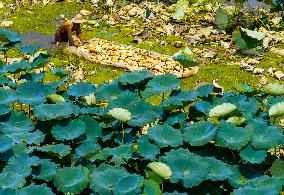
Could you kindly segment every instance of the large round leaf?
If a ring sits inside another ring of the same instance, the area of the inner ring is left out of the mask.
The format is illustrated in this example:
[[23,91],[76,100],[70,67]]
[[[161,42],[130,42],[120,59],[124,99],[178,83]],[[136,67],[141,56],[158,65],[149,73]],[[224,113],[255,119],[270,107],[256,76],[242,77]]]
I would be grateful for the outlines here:
[[16,33],[11,31],[12,30],[4,29],[0,29],[0,41],[3,42],[19,42],[21,41],[21,37]]
[[10,112],[10,107],[7,105],[0,104],[0,116],[7,114]]
[[222,122],[221,126],[219,128],[215,139],[216,143],[223,147],[225,147],[234,150],[240,150],[240,149],[248,144],[250,140],[251,136],[251,132],[248,127],[243,128],[241,127],[237,127],[230,123]]
[[9,172],[1,172],[0,175],[0,188],[5,189],[12,188],[10,189],[15,189],[23,187],[25,185],[26,181],[24,176],[11,171],[7,171]]
[[56,175],[56,171],[58,167],[56,164],[48,159],[41,159],[40,162],[40,166],[38,168],[37,172],[33,174],[33,177],[36,178],[41,179],[46,181],[50,181],[53,180],[55,175]]
[[55,195],[52,191],[52,189],[48,187],[47,186],[46,184],[38,185],[31,184],[31,185],[25,187],[19,190],[17,190],[17,195],[31,195],[35,194],[50,195]]
[[119,179],[113,191],[114,193],[114,195],[127,195],[138,194],[140,191],[143,184],[143,182],[144,178],[140,176],[136,175],[128,175]]
[[159,147],[154,144],[151,144],[148,140],[150,139],[146,136],[143,136],[137,141],[134,148],[136,148],[135,151],[138,154],[142,156],[146,159],[150,160],[154,160],[155,159],[157,154],[159,154],[160,150]]
[[118,81],[116,80],[115,80],[110,83],[106,84],[104,84],[100,85],[95,92],[95,95],[98,101],[102,101],[116,99],[122,92],[122,88],[120,86]]
[[255,195],[253,194],[262,195],[277,195],[281,193],[281,188],[277,186],[273,186],[274,185],[270,186],[264,186],[256,188],[250,187],[246,187],[235,189],[232,194],[233,195],[239,195],[250,194]]
[[14,102],[17,101],[17,96],[16,98],[15,92],[14,90],[8,89],[0,88],[0,104],[9,105]]
[[73,115],[77,115],[78,109],[77,111],[77,107],[74,104],[65,102],[65,103],[48,104],[44,104],[37,106],[33,109],[34,114],[39,120],[43,121],[55,119],[61,119],[70,117]]
[[175,129],[172,127],[166,124],[162,124],[164,125],[156,125],[148,129],[147,135],[148,135],[150,139],[154,140],[156,144],[160,147],[168,147],[166,146],[176,147],[180,146],[183,142],[182,134],[181,134],[179,130]]
[[39,144],[43,142],[45,138],[45,134],[39,130],[37,130],[33,132],[19,132],[7,135],[13,140],[14,143],[19,143],[24,142],[28,144]]
[[25,70],[30,69],[31,66],[29,62],[25,60],[22,60],[18,62],[14,62],[10,64],[8,64],[5,66],[4,67],[1,71],[4,73],[18,73],[22,71],[27,71]]
[[34,130],[35,126],[33,122],[30,119],[25,113],[21,112],[12,111],[11,114],[5,121],[1,122],[0,123],[0,131],[5,134],[21,133],[30,131]]
[[51,145],[41,146],[35,147],[35,151],[36,150],[49,153],[58,155],[59,157],[63,157],[71,153],[72,148],[68,145],[60,144],[53,144],[55,145]]
[[198,94],[197,92],[189,90],[173,90],[169,97],[164,101],[161,103],[161,107],[162,105],[164,109],[171,110],[183,107],[187,105],[192,102],[194,102]]
[[130,174],[123,168],[118,166],[112,166],[104,164],[102,164],[90,174],[90,188],[94,191],[98,193],[98,194],[111,195],[115,187],[117,182],[122,178]]
[[144,180],[144,187],[143,194],[146,195],[151,195],[153,194],[158,195],[162,195],[162,190],[161,192],[160,187],[158,183],[150,179],[148,180]]
[[91,142],[85,142],[76,148],[75,153],[75,157],[79,158],[91,155],[91,156],[98,152],[101,148],[102,147],[98,144],[94,143],[90,141]]
[[70,86],[68,92],[67,90],[68,95],[77,97],[82,96],[87,96],[94,93],[95,89],[96,89],[95,85],[92,84],[87,82],[79,82],[81,83],[77,83]]
[[80,166],[76,167],[67,167],[59,169],[58,168],[54,179],[54,184],[59,191],[66,193],[79,193],[84,189],[86,188],[89,182],[89,177],[88,179],[89,171],[87,168]]
[[18,86],[16,91],[18,96],[19,101],[26,104],[33,106],[39,105],[44,103],[46,101],[45,97],[50,94],[54,93],[54,92],[49,86],[36,82],[26,82]]
[[203,121],[196,123],[192,124],[184,129],[184,141],[189,143],[190,145],[195,146],[202,146],[206,144],[214,138],[218,128],[215,124],[209,121]]
[[278,177],[284,177],[284,160],[278,159],[277,159],[273,162],[272,167],[272,175]]
[[0,134],[0,153],[6,152],[7,150],[11,149],[11,148],[14,144],[12,140],[12,139],[5,135]]
[[86,129],[85,133],[87,136],[88,140],[98,140],[96,139],[102,136],[102,128],[97,120],[93,118],[90,116],[82,116],[78,118],[80,119],[80,120],[84,122],[86,126]]
[[206,158],[204,158],[204,160],[206,159],[206,161],[208,164],[209,165],[208,170],[209,172],[207,176],[205,177],[208,179],[214,181],[220,180],[224,180],[229,179],[227,178],[233,174],[233,172],[230,166],[230,165],[227,164],[213,157],[208,157]]
[[264,161],[267,154],[266,150],[255,150],[250,143],[249,145],[240,152],[240,155],[242,159],[249,162],[253,164],[259,164]]
[[85,123],[82,121],[78,119],[74,119],[76,120],[72,120],[67,123],[65,122],[61,122],[53,126],[51,132],[55,139],[60,140],[72,140],[79,137],[81,135],[85,133],[86,127]]
[[123,85],[128,85],[126,84],[133,85],[138,85],[142,83],[143,83],[149,79],[153,77],[153,74],[149,71],[145,69],[140,71],[135,71],[127,73],[125,73],[117,79]]
[[156,95],[157,95],[168,92],[176,88],[180,87],[180,82],[175,75],[171,74],[166,74],[162,75],[156,76],[148,82],[146,87],[145,94]]

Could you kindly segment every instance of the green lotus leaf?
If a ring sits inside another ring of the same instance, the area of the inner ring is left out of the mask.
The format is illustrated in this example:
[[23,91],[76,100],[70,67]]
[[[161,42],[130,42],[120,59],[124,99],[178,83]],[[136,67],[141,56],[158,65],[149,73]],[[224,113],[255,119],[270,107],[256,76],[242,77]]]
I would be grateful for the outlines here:
[[192,124],[184,129],[184,141],[188,143],[193,146],[202,146],[206,144],[214,138],[218,128],[215,124],[209,121],[203,121],[196,123]]
[[245,93],[246,92],[253,92],[254,90],[254,88],[248,85],[241,83],[243,84],[238,84],[234,85],[234,87],[237,91]]
[[41,47],[38,45],[26,45],[28,46],[24,46],[20,48],[21,55],[22,54],[27,54],[31,55],[32,54]]
[[206,97],[210,94],[213,93],[213,86],[209,84],[205,85],[203,85],[197,88],[196,91],[197,92],[199,97]]
[[114,108],[112,109],[107,113],[116,119],[123,123],[129,121],[131,118],[131,114],[127,109],[119,108]]
[[34,114],[39,120],[44,121],[48,120],[57,119],[59,120],[64,118],[68,118],[72,116],[73,115],[77,115],[78,109],[74,104],[67,102],[63,103],[49,104],[44,104],[37,106],[33,109]]
[[167,124],[172,125],[180,123],[183,123],[187,118],[187,117],[186,113],[182,112],[175,112],[170,114],[165,122]]
[[283,84],[273,83],[269,83],[264,86],[263,87],[261,90],[265,93],[269,95],[279,96],[283,96],[284,94],[284,86]]
[[233,173],[231,168],[230,165],[227,164],[213,157],[206,157],[208,158],[204,158],[208,164],[209,165],[208,170],[209,172],[206,178],[213,181],[221,180],[225,180],[229,178]]
[[210,109],[211,111],[212,106],[210,102],[206,101],[199,101],[201,102],[197,102],[194,106],[195,109],[200,112],[204,114],[207,114],[208,116]]
[[216,106],[209,111],[209,117],[223,117],[228,115],[232,113],[237,110],[237,108],[234,104],[228,103],[224,103],[220,105],[218,105]]
[[224,8],[219,8],[216,12],[216,14],[214,23],[220,28],[225,29],[229,24],[229,18],[227,10],[223,9]]
[[147,83],[146,88],[144,92],[147,93],[149,93],[151,95],[157,95],[168,92],[176,88],[180,87],[180,82],[175,75],[166,73],[168,74],[159,75],[154,77]]
[[57,67],[53,69],[52,68],[51,73],[62,78],[63,77],[68,75],[69,73],[65,70],[59,67]]
[[131,116],[131,120],[130,120],[126,123],[131,126],[137,126],[141,127],[144,126],[149,123],[157,121],[157,120],[162,118],[163,112],[163,110],[159,107],[151,104],[144,101],[140,101],[136,102],[131,102],[128,107],[129,112],[130,110]]
[[272,175],[278,177],[284,177],[284,160],[278,159],[277,159],[273,162],[272,167]]
[[98,144],[91,142],[85,142],[83,143],[79,146],[76,148],[75,153],[75,157],[79,158],[87,156],[91,156],[95,154],[96,153],[97,153],[101,150],[101,146]]
[[26,181],[24,176],[11,171],[6,172],[4,171],[0,173],[0,189],[14,189],[21,188],[25,185]]
[[10,134],[6,135],[9,137],[13,140],[14,143],[19,143],[24,142],[28,144],[39,144],[43,142],[45,138],[45,134],[39,130],[37,130],[33,132],[22,132]]
[[19,42],[21,41],[21,37],[18,34],[7,29],[1,29],[0,32],[0,41],[3,42]]
[[267,175],[261,175],[263,176],[254,177],[254,178],[249,180],[246,186],[257,188],[264,187],[276,186],[280,187],[281,190],[284,183],[284,177],[275,177],[273,176],[271,177]]
[[237,104],[238,109],[240,110],[244,117],[249,118],[247,119],[251,118],[255,117],[255,116],[258,112],[261,107],[261,104],[255,99],[250,98],[248,101],[242,102]]
[[21,188],[23,189],[17,190],[17,195],[29,195],[36,194],[51,195],[55,195],[52,191],[52,189],[46,186],[48,185],[44,184],[38,185],[32,184],[31,185]]
[[53,145],[49,145],[45,146],[35,147],[35,150],[42,151],[42,152],[46,152],[54,154],[59,155],[59,157],[63,157],[71,153],[71,147],[68,145],[60,144],[57,144]]
[[31,156],[31,157],[27,154],[21,153],[23,154],[15,155],[9,159],[7,164],[4,168],[3,171],[5,172],[9,171],[17,173],[26,177],[30,175],[32,171],[32,167],[30,166],[35,166],[39,164],[40,160],[37,156]]
[[146,179],[145,178],[144,183],[143,195],[151,195],[153,194],[158,195],[162,195],[162,191],[160,189],[160,185],[156,182],[150,179]]
[[90,174],[90,189],[99,194],[110,195],[112,194],[112,192],[115,188],[118,181],[122,178],[126,176],[130,175],[124,168],[117,166],[113,166],[105,164],[102,164]]
[[157,162],[152,162],[147,165],[148,169],[149,168],[153,171],[158,175],[164,179],[170,179],[170,178],[172,174],[172,172],[169,166],[168,167],[165,163]]
[[225,147],[234,150],[240,150],[240,149],[248,144],[250,140],[251,136],[251,132],[249,128],[245,127],[246,128],[238,127],[237,127],[230,123],[222,122],[221,126],[219,128],[215,138],[216,143],[223,147]]
[[40,166],[38,168],[37,172],[33,174],[33,177],[39,179],[41,179],[45,181],[52,181],[54,178],[56,174],[56,171],[58,167],[55,163],[48,159],[41,159],[40,162]]
[[247,184],[249,180],[240,173],[238,166],[232,166],[231,169],[233,172],[233,174],[229,176],[228,180],[230,185],[234,188],[238,188],[243,186]]
[[142,176],[134,175],[129,175],[124,177],[123,177],[120,179],[118,181],[113,191],[114,193],[114,195],[127,195],[138,194],[141,190],[141,186],[142,188],[144,178]]
[[24,83],[19,85],[19,86],[16,91],[19,97],[19,101],[26,104],[33,106],[39,105],[44,103],[46,101],[45,97],[50,94],[52,93],[52,89],[48,86],[40,83],[34,82],[26,82]]
[[231,123],[237,126],[242,126],[246,121],[246,119],[242,117],[232,116],[234,117],[231,117],[226,120],[226,122]]
[[274,117],[279,117],[284,115],[284,102],[282,102],[272,105],[270,109],[269,110],[269,116]]
[[110,162],[113,162],[118,165],[125,164],[127,164],[127,162],[129,159],[133,159],[132,145],[130,144],[124,144],[126,145],[121,145],[117,147],[113,148],[106,148],[103,150],[106,156],[112,156]]
[[122,89],[119,84],[119,81],[117,80],[115,80],[110,83],[106,84],[104,84],[100,85],[95,92],[95,95],[97,99],[97,101],[102,101],[115,99],[122,93]]
[[281,188],[277,186],[265,186],[263,187],[254,188],[252,187],[244,187],[236,189],[232,192],[232,195],[240,195],[249,194],[266,195],[271,194],[271,195],[275,194],[276,195],[281,193]]
[[93,141],[102,136],[102,128],[97,120],[89,116],[82,116],[77,119],[79,119],[85,123],[86,127],[85,133],[87,136],[88,140],[93,140]]
[[81,191],[87,187],[89,183],[89,177],[88,179],[89,171],[87,168],[80,166],[76,167],[66,167],[58,169],[57,168],[56,174],[54,178],[54,184],[56,188],[60,191],[64,193],[81,193]]
[[64,97],[60,96],[62,95],[55,94],[51,94],[45,97],[49,102],[54,104],[59,102],[64,103],[65,101]]
[[1,186],[0,188],[0,195],[16,195],[16,192],[10,188],[6,189],[1,189]]
[[160,152],[160,151],[159,147],[154,144],[151,144],[148,140],[150,139],[146,136],[142,136],[136,143],[134,146],[136,148],[135,151],[138,154],[144,157],[145,159],[150,160],[154,160],[156,157]]
[[4,104],[0,104],[0,116],[7,114],[10,112],[10,107],[9,106]]
[[35,126],[35,125],[30,119],[24,112],[21,112],[11,111],[11,113],[5,121],[1,122],[0,123],[0,131],[5,134],[21,133],[30,131],[34,130]]
[[162,102],[161,105],[164,109],[171,110],[187,106],[189,103],[194,102],[197,96],[197,92],[188,90],[173,90],[170,95],[169,98]]
[[[6,86],[6,85],[11,87],[15,87],[15,85],[16,85],[12,79],[4,75],[1,75],[0,73],[0,86]],[[1,87],[0,90],[2,89]],[[1,91],[0,94],[1,96]]]
[[126,73],[122,75],[118,78],[118,81],[123,85],[128,85],[126,84],[133,85],[138,85],[143,84],[148,80],[153,77],[153,74],[149,71],[145,69],[143,69],[143,70]]
[[86,127],[85,123],[82,121],[78,119],[77,119],[66,122],[61,122],[53,126],[51,132],[53,136],[55,139],[60,140],[72,140],[79,137],[80,136],[85,133]]
[[241,49],[242,50],[248,50],[254,48],[262,43],[262,39],[259,38],[262,38],[262,34],[259,34],[261,33],[255,31],[251,31],[247,29],[241,28],[239,28],[239,30],[234,32],[233,35],[233,39],[237,47]]
[[162,194],[164,195],[187,195],[187,193],[180,193],[176,191],[175,191],[171,193],[166,192],[164,193]]
[[22,71],[26,71],[26,70],[31,68],[29,62],[25,60],[22,60],[18,62],[14,62],[10,64],[8,64],[2,68],[1,72],[4,73],[18,73]]
[[184,51],[186,50],[181,50],[179,51],[172,56],[172,59],[178,62],[185,68],[196,66],[198,65],[198,62],[194,60],[193,60],[192,56],[188,54],[188,53]]
[[[162,162],[165,162],[170,168],[172,172],[171,180],[170,181],[174,183],[176,183],[180,181],[182,181],[184,187],[186,188],[190,188],[196,186],[198,186],[201,182],[205,180],[208,173],[208,163],[201,158],[200,156],[191,154],[189,152],[185,152],[184,154],[183,150],[185,149],[177,150],[172,150],[164,155],[166,156],[162,158]],[[180,151],[183,153],[180,154],[176,154]],[[185,155],[185,153],[189,153],[189,155]]]
[[44,79],[45,75],[44,73],[27,73],[23,75],[19,78],[22,80],[26,80],[32,82],[40,82]]
[[35,68],[48,62],[49,60],[49,54],[48,56],[47,52],[43,51],[39,51],[35,53],[29,60],[31,63],[31,67]]
[[253,131],[252,141],[252,145],[255,149],[260,150],[267,150],[275,147],[281,144],[281,140],[284,139],[283,132],[280,126],[267,126],[266,124],[262,123],[257,123],[259,124],[254,124],[248,125]]
[[0,88],[0,104],[9,105],[14,102],[17,101],[17,98],[14,90],[8,89]]
[[95,89],[96,89],[95,85],[92,84],[87,82],[79,82],[81,83],[77,83],[70,86],[68,92],[67,90],[68,95],[77,97],[82,96],[86,96],[94,93]]
[[266,150],[256,150],[252,147],[253,146],[249,144],[247,147],[240,151],[240,157],[244,160],[249,162],[253,164],[259,164],[264,161],[267,155],[267,154]]
[[12,139],[5,135],[0,134],[0,153],[6,152],[7,150],[11,149],[14,144]]
[[150,139],[154,140],[156,144],[160,147],[166,147],[170,146],[172,147],[176,147],[180,146],[183,142],[183,138],[181,132],[180,134],[179,130],[175,129],[172,127],[166,124],[162,124],[164,125],[156,125],[152,127],[149,128],[147,134],[148,135]]
[[[133,102],[137,102],[141,101],[141,100],[137,93],[132,92],[128,91],[124,91],[120,93],[116,98],[111,100],[110,103],[109,107],[110,109],[115,108],[122,108],[129,109],[130,107],[129,105]],[[132,101],[129,101],[130,100]]]

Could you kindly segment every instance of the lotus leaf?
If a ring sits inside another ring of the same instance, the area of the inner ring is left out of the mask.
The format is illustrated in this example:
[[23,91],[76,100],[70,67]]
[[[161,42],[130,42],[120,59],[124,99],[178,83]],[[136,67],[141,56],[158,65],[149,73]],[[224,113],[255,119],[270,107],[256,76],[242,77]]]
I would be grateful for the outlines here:
[[27,115],[23,112],[11,111],[10,117],[9,115],[6,121],[0,122],[0,131],[5,134],[22,133],[34,130],[35,126],[34,124]]
[[172,59],[178,62],[185,68],[192,67],[198,65],[198,62],[193,60],[192,56],[187,54],[184,50],[182,50],[178,52],[173,55]]
[[10,171],[6,172],[4,171],[0,173],[0,188],[3,189],[15,189],[23,187],[25,185],[26,181],[24,176],[14,172]]
[[16,195],[16,192],[10,188],[6,189],[5,190],[0,188],[0,195]]
[[283,84],[273,83],[269,83],[264,86],[263,87],[261,90],[265,93],[270,95],[279,96],[283,96],[284,94],[284,86]]
[[160,150],[159,147],[154,144],[151,144],[148,140],[150,139],[146,136],[143,136],[138,140],[134,146],[135,150],[136,153],[142,156],[146,159],[150,160],[154,160],[155,159],[157,154],[159,154]]
[[43,142],[45,138],[45,134],[39,130],[37,130],[33,132],[22,132],[10,134],[6,135],[8,136],[12,139],[14,143],[19,143],[24,142],[28,144],[39,144]]
[[184,123],[187,118],[187,117],[186,113],[182,112],[174,112],[170,114],[165,122],[165,123],[171,125]]
[[21,47],[20,50],[21,54],[29,54],[29,55],[34,53],[34,52],[40,48],[40,46],[36,45],[26,45],[28,46]]
[[[137,102],[141,101],[141,100],[137,93],[132,92],[128,91],[124,91],[120,93],[121,94],[117,96],[116,99],[111,100],[110,103],[109,107],[110,109],[119,107],[122,108],[129,109],[132,102]],[[129,101],[130,100],[132,101]]]
[[266,195],[270,194],[273,195],[273,194],[276,195],[281,193],[281,188],[277,186],[265,186],[263,187],[264,186],[256,188],[250,187],[244,187],[236,189],[233,191],[232,195],[238,195],[249,194]]
[[240,172],[238,166],[232,166],[231,169],[233,172],[233,174],[229,176],[228,180],[230,184],[233,188],[238,188],[243,186],[247,184],[249,180],[249,179],[243,176]]
[[[262,38],[263,35],[250,33],[250,30],[248,35],[247,33],[242,31],[242,29],[238,29],[240,30],[234,32],[233,35],[233,39],[238,48],[240,48],[242,50],[248,50],[254,48],[262,43],[262,40],[259,38]],[[248,36],[252,34],[252,38],[251,36]],[[255,37],[257,38],[254,38]]]
[[95,143],[89,142],[85,142],[83,143],[79,146],[76,148],[75,153],[75,157],[79,158],[87,156],[91,156],[100,151],[101,147],[100,145]]
[[173,90],[170,95],[169,98],[162,102],[161,105],[162,106],[166,109],[171,110],[182,107],[186,106],[190,103],[195,101],[197,96],[197,92],[188,90]]
[[261,40],[265,38],[265,33],[256,31],[254,31],[247,29],[241,27],[241,30],[246,33],[246,35],[254,39],[256,39],[260,41]]
[[37,185],[31,184],[31,185],[21,188],[23,189],[17,190],[17,195],[27,195],[38,194],[51,195],[55,195],[52,191],[52,189],[46,186],[48,185],[45,184]]
[[34,82],[26,82],[18,86],[16,91],[18,96],[19,101],[26,104],[33,106],[36,106],[42,104],[46,101],[46,99],[45,97],[53,93],[53,90],[48,86],[40,83]]
[[19,42],[21,41],[21,37],[17,34],[7,29],[1,29],[0,32],[0,41],[3,42]]
[[[15,87],[15,85],[14,81],[10,78],[4,75],[1,75],[0,73],[0,86],[5,86],[6,85],[11,87]],[[1,87],[0,90],[2,89]],[[1,96],[1,91],[0,94]]]
[[129,174],[124,168],[117,166],[113,166],[105,164],[102,164],[90,174],[90,187],[93,191],[98,193],[100,194],[111,195],[113,190],[114,190],[118,181],[122,178],[129,175]]
[[216,106],[209,111],[209,117],[223,117],[228,115],[237,110],[237,108],[234,104],[228,103],[224,103],[220,105],[218,105]]
[[63,77],[68,75],[68,72],[65,70],[59,67],[57,67],[53,69],[52,68],[51,73],[62,78]]
[[102,101],[116,99],[122,92],[122,88],[120,86],[118,81],[116,80],[114,81],[110,82],[112,83],[104,84],[100,85],[95,92],[95,95],[97,99],[97,101]]
[[207,85],[203,85],[197,88],[196,91],[197,92],[199,97],[206,97],[210,94],[213,93],[213,86],[208,84]]
[[72,116],[73,115],[77,115],[78,111],[78,109],[74,104],[67,102],[63,103],[49,104],[44,104],[37,106],[33,109],[34,114],[39,120],[44,121],[48,120],[57,119],[59,120],[64,118],[68,118]]
[[237,91],[242,92],[253,92],[254,90],[255,89],[250,86],[245,84],[237,84],[235,85],[234,86],[234,87]]
[[136,175],[127,175],[118,180],[113,191],[114,193],[114,195],[127,195],[138,194],[141,190],[141,186],[142,188],[144,178],[140,176]]
[[60,140],[72,140],[79,137],[80,136],[85,133],[86,127],[85,123],[82,121],[78,119],[74,119],[76,120],[72,120],[67,123],[63,122],[57,124],[53,126],[51,132],[55,139]]
[[229,178],[233,173],[231,167],[227,164],[213,157],[206,157],[208,158],[204,158],[208,164],[209,166],[208,168],[209,172],[206,178],[213,181],[221,180],[225,180]]
[[176,183],[180,181],[182,181],[184,187],[187,188],[191,188],[191,187],[199,185],[205,179],[208,172],[208,164],[205,160],[204,162],[201,157],[196,155],[185,156],[183,155],[179,157],[176,158],[176,155],[171,155],[174,153],[168,152],[164,158],[163,156],[163,162],[165,162],[170,168],[172,172],[171,181],[171,182]]
[[166,124],[162,124],[164,125],[156,125],[152,127],[149,128],[147,134],[148,135],[150,139],[154,140],[157,145],[162,148],[167,146],[176,147],[180,146],[183,142],[182,134],[178,131],[180,130],[175,129],[172,127]]
[[242,112],[243,116],[249,119],[250,118],[256,117],[255,116],[259,110],[261,106],[261,104],[255,99],[250,99],[247,101],[238,103],[237,105],[238,109]]
[[59,157],[63,157],[71,153],[71,147],[69,145],[59,144],[55,144],[53,145],[49,145],[45,146],[35,147],[36,150],[44,152],[52,153],[61,156]]
[[12,139],[5,135],[1,135],[0,133],[0,153],[6,152],[7,150],[11,149],[11,148],[14,144]]
[[246,186],[248,186],[256,188],[263,187],[276,186],[280,187],[281,190],[284,183],[284,177],[275,177],[273,176],[271,177],[267,175],[260,175],[262,176],[255,177],[249,180]]
[[45,75],[44,73],[27,73],[23,75],[20,77],[20,79],[24,79],[28,81],[35,82],[39,82],[43,80]]
[[172,172],[169,166],[168,167],[165,163],[157,162],[152,162],[147,165],[148,169],[149,168],[157,174],[164,179],[170,179],[170,178],[172,174]]
[[229,148],[233,150],[240,150],[240,149],[248,144],[250,140],[251,136],[251,132],[249,128],[245,127],[246,128],[238,127],[237,127],[230,123],[222,122],[221,126],[219,128],[215,139],[216,143],[223,147]]
[[153,74],[149,71],[145,69],[140,71],[135,71],[128,73],[126,73],[119,77],[118,80],[122,85],[128,85],[126,84],[133,85],[138,85],[143,84],[148,80],[153,77]]
[[184,141],[188,143],[193,146],[202,146],[206,144],[214,138],[218,128],[215,124],[209,121],[200,121],[202,122],[195,123],[185,128],[184,129]]
[[18,62],[14,62],[10,64],[5,65],[0,71],[0,72],[5,73],[18,73],[22,71],[24,71],[31,68],[30,66],[31,66],[29,62],[25,60],[22,60]]
[[112,156],[110,162],[113,162],[118,165],[125,164],[127,164],[127,161],[130,159],[134,159],[132,149],[131,151],[132,145],[130,144],[124,144],[126,145],[121,145],[117,147],[113,148],[106,148],[102,151],[104,152],[106,156]]
[[29,60],[31,63],[31,67],[33,67],[34,68],[40,66],[38,65],[42,65],[48,62],[49,60],[49,58],[46,52],[40,51],[36,52]]
[[78,166],[76,167],[66,167],[58,169],[57,168],[56,174],[54,178],[54,184],[57,188],[60,191],[64,193],[80,193],[83,189],[87,187],[89,183],[89,181],[88,174],[89,176],[89,171],[86,167]]
[[249,129],[250,128],[253,130],[252,145],[255,149],[262,150],[260,149],[266,150],[270,149],[279,145],[280,143],[281,145],[281,139],[284,139],[283,132],[281,128],[282,127],[274,126],[266,126],[268,125],[261,123],[257,123],[259,124],[253,124],[249,125]]
[[267,154],[266,150],[256,150],[252,147],[253,146],[249,144],[249,145],[240,152],[240,155],[242,159],[249,162],[253,164],[259,164],[264,161]]
[[148,82],[146,86],[145,93],[152,95],[157,95],[168,92],[176,88],[180,87],[180,82],[175,75],[171,74],[162,74],[164,75],[160,75],[153,78]]
[[233,124],[237,126],[239,126],[243,125],[246,121],[246,119],[242,117],[233,116],[233,117],[228,118],[226,122],[232,123]]
[[59,102],[64,103],[65,101],[65,100],[61,95],[55,94],[51,94],[45,97],[49,102],[54,104]]
[[272,167],[272,175],[275,176],[280,177],[284,177],[284,160],[278,159],[277,159],[273,162]]
[[95,89],[96,89],[95,85],[92,84],[87,82],[79,82],[81,83],[77,83],[70,86],[68,92],[67,90],[68,95],[77,97],[82,96],[86,96],[94,93]]
[[161,192],[160,187],[158,183],[150,179],[145,179],[144,182],[144,186],[143,195],[151,195],[153,194],[158,195],[162,195],[162,190]]
[[16,94],[15,96],[15,91],[10,89],[8,89],[0,88],[0,104],[9,105],[14,102],[17,101]]
[[269,110],[269,116],[274,117],[279,117],[284,115],[284,102],[282,102],[272,105],[270,109]]
[[127,109],[119,108],[114,108],[112,109],[107,113],[118,120],[123,123],[129,121],[131,118],[131,114]]
[[187,195],[187,193],[180,193],[176,191],[175,191],[171,193],[166,192],[164,193],[162,194],[164,195]]
[[86,133],[88,140],[96,140],[97,138],[102,136],[102,128],[97,120],[89,116],[82,116],[78,118],[85,123],[86,127],[85,133]]
[[229,18],[228,13],[225,9],[221,8],[219,8],[216,12],[215,21],[214,21],[216,25],[220,28],[224,29],[228,26],[229,22]]
[[33,174],[33,177],[39,179],[46,180],[44,181],[49,181],[53,180],[55,175],[56,175],[56,171],[58,167],[56,164],[48,159],[41,159],[40,162],[39,170],[38,170],[37,174]]
[[0,116],[7,114],[11,111],[10,110],[9,106],[4,104],[0,104]]

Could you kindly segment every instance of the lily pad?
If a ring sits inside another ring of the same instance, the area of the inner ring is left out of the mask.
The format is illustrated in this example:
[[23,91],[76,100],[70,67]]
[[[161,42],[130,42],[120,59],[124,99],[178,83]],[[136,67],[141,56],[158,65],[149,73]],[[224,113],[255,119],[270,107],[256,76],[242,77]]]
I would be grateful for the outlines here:
[[277,159],[273,162],[272,167],[272,175],[278,177],[284,177],[284,160],[278,159]]
[[207,157],[206,160],[209,166],[208,168],[209,172],[206,178],[213,181],[221,180],[225,180],[229,178],[233,173],[233,172],[230,166],[227,164],[213,157]]
[[255,150],[250,143],[249,145],[242,150],[240,152],[240,157],[244,160],[249,162],[253,164],[259,164],[264,161],[266,156],[267,156],[267,154],[266,150]]
[[39,185],[31,184],[31,185],[23,187],[22,189],[18,190],[17,189],[17,194],[20,195],[38,194],[51,195],[55,195],[52,191],[52,189],[46,186],[48,185],[44,184]]
[[160,152],[160,151],[159,147],[154,144],[152,144],[149,142],[149,138],[147,136],[143,136],[138,140],[134,146],[135,150],[136,153],[142,156],[146,159],[150,160],[154,160],[156,157]]
[[25,185],[26,181],[24,176],[11,171],[7,171],[9,172],[1,172],[0,175],[0,188],[3,189],[15,189],[23,187]]
[[55,163],[48,159],[41,159],[40,162],[40,166],[38,168],[37,172],[33,174],[33,177],[39,179],[46,180],[44,181],[49,181],[53,180],[55,175],[56,175],[56,171],[58,167]]
[[0,153],[6,152],[7,150],[11,149],[14,144],[11,138],[10,138],[5,135],[0,135]]
[[114,193],[114,195],[126,195],[139,194],[140,190],[141,192],[141,186],[142,188],[144,178],[141,176],[136,175],[132,174],[134,175],[128,175],[119,179],[113,191]]
[[119,77],[118,80],[122,85],[136,85],[136,86],[146,82],[148,80],[153,77],[153,74],[149,71],[145,69],[140,71],[135,71],[128,73],[126,73]]
[[0,29],[0,41],[5,42],[19,42],[21,41],[21,37],[18,34],[7,29]]
[[51,145],[41,146],[35,147],[35,151],[36,150],[49,153],[57,155],[60,157],[63,157],[71,153],[71,149],[72,149],[69,145],[59,144],[53,144],[55,145]]
[[95,85],[92,84],[87,82],[79,82],[81,83],[77,83],[70,86],[68,92],[67,90],[68,95],[77,97],[82,96],[87,96],[94,93],[95,89],[96,89]]
[[14,102],[17,101],[17,98],[14,90],[8,89],[0,88],[0,104],[9,105]]

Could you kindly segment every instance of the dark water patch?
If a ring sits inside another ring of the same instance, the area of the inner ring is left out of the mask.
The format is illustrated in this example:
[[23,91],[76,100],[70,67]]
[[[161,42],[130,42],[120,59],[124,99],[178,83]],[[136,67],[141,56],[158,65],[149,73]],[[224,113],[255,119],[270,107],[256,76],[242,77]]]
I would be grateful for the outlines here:
[[49,50],[53,49],[55,47],[54,40],[54,36],[52,35],[48,35],[38,32],[29,32],[27,33],[23,33],[21,34],[22,38],[22,44],[25,45],[38,45],[44,48],[44,49]]

